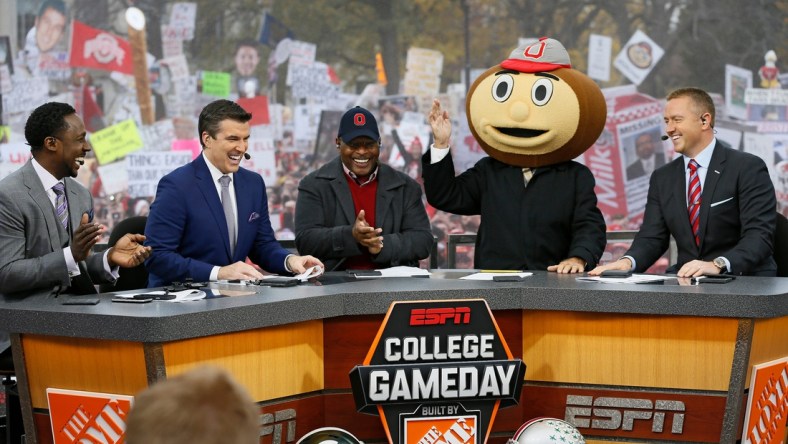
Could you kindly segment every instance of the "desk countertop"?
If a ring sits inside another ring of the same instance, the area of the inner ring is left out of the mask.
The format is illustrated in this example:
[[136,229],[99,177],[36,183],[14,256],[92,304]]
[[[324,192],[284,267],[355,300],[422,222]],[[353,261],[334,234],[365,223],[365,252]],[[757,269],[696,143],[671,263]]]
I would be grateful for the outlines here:
[[575,281],[576,275],[562,275],[538,271],[521,282],[500,282],[459,280],[468,270],[435,270],[431,278],[395,278],[355,280],[344,273],[331,273],[320,278],[320,282],[282,288],[212,284],[209,291],[241,290],[252,294],[215,298],[183,303],[154,302],[143,304],[111,303],[112,293],[101,294],[98,305],[61,305],[66,296],[34,295],[21,299],[0,295],[0,330],[20,333],[147,342],[162,342],[348,315],[365,315],[384,314],[393,301],[485,298],[493,310],[549,310],[582,312],[741,318],[774,318],[788,315],[788,278],[740,277],[730,283],[683,286],[663,284],[609,284]]

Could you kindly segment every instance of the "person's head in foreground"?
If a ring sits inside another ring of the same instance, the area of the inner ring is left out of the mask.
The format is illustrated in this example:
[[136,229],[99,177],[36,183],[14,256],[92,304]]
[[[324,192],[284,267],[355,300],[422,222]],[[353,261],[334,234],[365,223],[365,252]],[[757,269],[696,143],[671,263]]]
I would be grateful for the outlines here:
[[201,443],[244,444],[259,444],[258,408],[244,388],[232,379],[229,373],[219,367],[203,366],[155,384],[137,395],[127,420],[126,444],[197,444]]

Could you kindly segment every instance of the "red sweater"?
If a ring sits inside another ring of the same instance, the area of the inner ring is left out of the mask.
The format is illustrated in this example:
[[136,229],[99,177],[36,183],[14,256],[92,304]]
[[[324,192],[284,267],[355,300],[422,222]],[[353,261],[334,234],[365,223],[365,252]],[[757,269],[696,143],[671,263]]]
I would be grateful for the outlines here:
[[[365,210],[365,219],[370,226],[375,227],[375,215],[376,195],[378,186],[378,182],[377,178],[362,186],[345,173],[345,177],[349,185],[355,209],[356,216],[361,210]],[[363,254],[346,258],[346,269],[374,269],[377,267],[373,263],[369,251],[364,247],[362,246]]]

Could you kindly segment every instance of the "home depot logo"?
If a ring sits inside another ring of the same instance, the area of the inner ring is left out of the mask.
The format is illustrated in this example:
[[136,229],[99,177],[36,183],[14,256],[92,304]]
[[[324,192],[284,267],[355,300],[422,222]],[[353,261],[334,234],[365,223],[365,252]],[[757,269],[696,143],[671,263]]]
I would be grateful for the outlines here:
[[742,443],[747,444],[778,443],[785,443],[788,430],[786,426],[786,417],[788,417],[788,356],[783,358],[753,366],[751,382],[749,388],[749,396],[743,429]]
[[125,434],[126,418],[131,408],[133,396],[86,392],[48,388],[47,393],[54,444],[91,443],[113,444],[122,442]]
[[415,418],[405,420],[405,429],[403,435],[405,444],[436,444],[444,443],[467,444],[477,444],[477,418],[474,416],[461,416],[457,417]]

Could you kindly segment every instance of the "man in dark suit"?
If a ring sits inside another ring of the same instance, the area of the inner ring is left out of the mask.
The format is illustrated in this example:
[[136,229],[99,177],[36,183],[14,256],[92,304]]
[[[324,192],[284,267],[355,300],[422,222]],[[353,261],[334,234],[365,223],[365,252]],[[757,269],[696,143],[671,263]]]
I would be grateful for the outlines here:
[[267,271],[280,274],[304,272],[309,267],[324,264],[312,256],[292,255],[277,242],[270,223],[265,185],[260,175],[240,167],[241,160],[248,148],[251,114],[235,103],[227,100],[218,100],[207,105],[199,115],[198,130],[203,152],[194,161],[175,170],[162,178],[158,184],[156,197],[151,206],[146,228],[146,245],[153,247],[153,253],[146,263],[150,287],[160,286],[190,278],[199,281],[222,279],[259,279],[263,276],[256,268],[244,261],[247,257]]
[[428,257],[433,241],[429,220],[422,201],[421,187],[411,177],[379,162],[380,136],[377,121],[369,111],[359,106],[346,111],[341,120],[336,141],[339,156],[303,179],[299,185],[295,219],[296,244],[300,252],[310,253],[322,258],[330,269],[372,269],[403,265],[418,266],[418,260]]
[[637,159],[627,167],[626,172],[628,181],[639,177],[650,174],[665,163],[665,156],[662,151],[661,146],[657,141],[655,135],[651,132],[647,132],[639,134],[635,141],[635,152]]
[[711,98],[706,92],[695,88],[682,88],[668,95],[664,116],[667,134],[672,141],[676,152],[683,155],[657,170],[651,176],[643,223],[630,248],[622,258],[610,264],[595,268],[588,274],[595,275],[609,269],[643,271],[654,263],[667,249],[671,235],[675,238],[678,249],[678,261],[672,268],[680,278],[727,273],[739,275],[775,276],[776,266],[773,257],[773,239],[776,223],[776,201],[774,188],[763,160],[753,155],[732,149],[718,142],[714,136],[715,109]]
[[127,234],[103,254],[91,254],[91,249],[105,232],[105,227],[92,221],[93,205],[91,194],[74,179],[91,147],[87,141],[84,123],[71,106],[65,103],[49,102],[35,109],[26,122],[25,133],[33,158],[19,169],[0,181],[0,280],[1,293],[6,295],[25,296],[38,291],[84,294],[97,292],[93,284],[116,281],[118,267],[133,267],[141,264],[150,253],[150,248],[143,248],[144,235],[138,234]]

